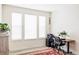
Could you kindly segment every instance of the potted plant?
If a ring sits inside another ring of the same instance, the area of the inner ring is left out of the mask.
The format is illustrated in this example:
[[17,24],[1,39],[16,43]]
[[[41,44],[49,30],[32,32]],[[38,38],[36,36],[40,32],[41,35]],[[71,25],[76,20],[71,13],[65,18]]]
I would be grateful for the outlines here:
[[59,33],[59,36],[64,39],[67,37],[65,36],[68,36],[67,32],[65,31],[63,31]]
[[8,33],[8,31],[10,31],[9,27],[7,23],[0,23],[0,34]]

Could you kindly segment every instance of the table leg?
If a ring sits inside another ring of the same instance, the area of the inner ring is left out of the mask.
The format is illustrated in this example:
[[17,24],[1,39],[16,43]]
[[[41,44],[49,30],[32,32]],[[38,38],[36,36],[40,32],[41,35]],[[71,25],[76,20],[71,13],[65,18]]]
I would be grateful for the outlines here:
[[69,53],[69,42],[67,42],[67,53]]
[[68,41],[67,43],[67,53],[70,54],[73,52],[70,52],[70,46]]

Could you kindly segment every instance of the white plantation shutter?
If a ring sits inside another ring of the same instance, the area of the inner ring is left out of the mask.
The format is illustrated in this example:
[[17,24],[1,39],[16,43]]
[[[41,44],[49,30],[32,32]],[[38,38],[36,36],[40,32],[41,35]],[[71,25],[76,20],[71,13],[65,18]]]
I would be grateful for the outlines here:
[[46,32],[46,17],[44,16],[39,16],[39,38],[45,38]]
[[25,19],[24,17],[25,21],[25,33],[24,38],[27,39],[36,39],[37,37],[37,16],[33,15],[31,15],[25,14]]
[[22,39],[22,15],[19,13],[12,13],[12,39],[15,40]]

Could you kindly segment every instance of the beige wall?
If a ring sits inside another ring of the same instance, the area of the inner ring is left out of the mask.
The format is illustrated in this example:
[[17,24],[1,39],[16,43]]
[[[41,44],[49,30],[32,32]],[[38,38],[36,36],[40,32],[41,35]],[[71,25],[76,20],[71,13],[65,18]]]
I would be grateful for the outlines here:
[[2,5],[0,3],[0,20],[2,16]]
[[77,43],[73,45],[76,47],[73,47],[72,51],[73,49],[74,53],[79,54],[79,5],[55,5],[55,9],[52,16],[53,21],[52,22],[52,33],[55,33],[53,34],[58,35],[58,33],[64,30],[66,30],[69,35],[70,35],[71,39],[74,39],[76,42]]
[[9,47],[10,51],[15,51],[28,49],[39,47],[45,47],[45,39],[39,39],[41,40],[37,39],[33,39],[31,40],[22,40],[14,41],[10,41],[10,43]]

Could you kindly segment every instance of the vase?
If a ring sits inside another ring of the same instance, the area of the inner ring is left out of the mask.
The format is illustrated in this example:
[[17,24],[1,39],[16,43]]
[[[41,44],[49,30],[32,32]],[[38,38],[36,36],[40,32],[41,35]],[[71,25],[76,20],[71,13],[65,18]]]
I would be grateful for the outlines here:
[[9,34],[9,32],[7,31],[0,31],[0,36],[8,36]]

